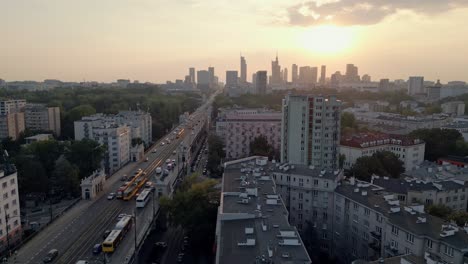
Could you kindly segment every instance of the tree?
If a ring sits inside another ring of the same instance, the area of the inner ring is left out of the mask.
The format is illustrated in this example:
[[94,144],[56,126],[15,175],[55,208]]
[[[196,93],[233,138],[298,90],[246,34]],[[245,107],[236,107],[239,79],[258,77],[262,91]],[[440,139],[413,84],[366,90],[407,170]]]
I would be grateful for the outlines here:
[[182,186],[191,186],[185,190],[182,189],[174,195],[172,199],[163,196],[160,201],[161,207],[165,213],[167,212],[170,223],[175,226],[181,225],[191,236],[191,243],[196,246],[201,246],[205,245],[210,246],[214,240],[218,205],[219,203],[219,191],[214,186],[218,183],[214,180],[210,179],[197,183],[193,183],[193,179],[184,180],[188,182],[182,184]]
[[208,142],[209,150],[208,155],[207,168],[211,173],[211,175],[220,175],[222,171],[221,162],[221,160],[225,157],[224,146],[224,145],[220,137],[216,135],[210,135],[208,138]]
[[458,226],[463,227],[466,225],[464,224],[468,224],[468,213],[466,212],[459,211],[452,213],[449,217],[449,219],[455,221],[455,222]]
[[442,204],[438,205],[430,205],[426,207],[426,212],[434,216],[436,216],[440,218],[446,219],[451,215],[452,211],[452,209],[445,205]]
[[79,181],[80,183],[78,168],[74,165],[73,165],[66,159],[62,155],[62,157],[58,159],[55,165],[55,168],[53,172],[53,177],[55,180],[56,185],[58,189],[63,190],[63,193],[67,193],[74,197],[79,195]]
[[65,155],[67,159],[73,163],[78,168],[79,172],[80,179],[87,177],[94,171],[101,168],[101,163],[103,159],[105,151],[105,147],[101,145],[95,141],[88,139],[84,139],[79,141],[72,141]]
[[433,129],[420,129],[413,131],[409,134],[412,138],[416,139],[420,139],[424,141],[426,145],[425,148],[425,159],[431,161],[435,161],[439,158],[448,156],[449,155],[459,155],[464,156],[468,155],[468,152],[465,144],[463,144],[463,138],[460,132],[456,130],[452,129],[445,129],[435,128]]
[[389,176],[395,178],[399,178],[400,174],[404,172],[403,162],[399,160],[397,156],[393,153],[388,151],[380,151],[375,153],[371,156],[364,156],[357,159],[356,162],[351,169],[351,173],[358,179],[366,181],[370,181],[373,174],[384,176]]
[[16,161],[18,172],[18,178],[20,194],[23,195],[30,193],[36,192],[43,193],[47,193],[48,189],[48,177],[46,172],[40,161],[24,155],[16,156]]
[[132,147],[134,147],[143,143],[142,139],[140,138],[133,138],[132,141]]
[[343,112],[341,115],[341,129],[348,128],[357,129],[357,123],[354,114],[347,112]]
[[251,142],[250,143],[250,155],[266,156],[270,158],[271,159],[277,159],[277,153],[278,151],[274,149],[274,147],[268,143],[268,140],[266,136],[262,135],[261,135],[257,137]]
[[339,157],[339,168],[342,169],[344,165],[345,159],[346,161],[346,156],[344,154],[340,154]]

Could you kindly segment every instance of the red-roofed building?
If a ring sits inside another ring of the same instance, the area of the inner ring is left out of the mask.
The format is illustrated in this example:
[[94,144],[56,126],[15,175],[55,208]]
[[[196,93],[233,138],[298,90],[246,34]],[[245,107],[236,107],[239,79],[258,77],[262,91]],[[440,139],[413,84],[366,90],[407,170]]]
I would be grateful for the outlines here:
[[413,170],[418,165],[424,161],[425,143],[419,139],[412,139],[406,136],[398,135],[393,135],[376,132],[368,132],[364,133],[358,133],[351,136],[342,136],[340,144],[340,154],[345,155],[344,168],[349,170],[355,163],[358,158],[365,156],[370,156],[379,151],[390,151],[397,155],[402,162],[407,172],[408,171]]

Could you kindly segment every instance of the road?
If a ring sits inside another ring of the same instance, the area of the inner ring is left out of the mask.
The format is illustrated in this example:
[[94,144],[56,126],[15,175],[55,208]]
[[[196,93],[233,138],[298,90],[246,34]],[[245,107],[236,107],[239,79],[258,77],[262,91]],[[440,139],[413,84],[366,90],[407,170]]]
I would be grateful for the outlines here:
[[[74,263],[79,260],[88,260],[90,264],[95,263],[103,263],[104,256],[92,256],[92,245],[103,242],[103,231],[112,229],[115,225],[117,216],[122,213],[133,215],[135,211],[135,201],[107,200],[107,194],[115,191],[123,184],[120,180],[123,175],[130,175],[139,168],[143,169],[149,175],[168,158],[171,157],[173,151],[178,149],[180,143],[190,141],[193,136],[188,129],[179,139],[175,139],[172,143],[161,146],[159,141],[155,145],[156,153],[149,152],[145,155],[150,159],[146,162],[129,163],[107,180],[104,192],[100,193],[94,200],[82,200],[65,214],[50,225],[19,249],[15,263],[30,264],[41,263],[49,250],[56,249],[60,252],[54,263],[61,263],[65,264]],[[135,232],[133,228],[126,235],[114,254],[108,256],[107,263],[123,263],[127,256],[133,252]],[[138,239],[142,238],[144,227],[148,227],[151,221],[153,211],[151,201],[145,208],[137,211],[136,216],[136,224]],[[213,100],[209,100],[207,104],[199,108],[193,115],[191,122],[197,124],[199,119],[203,117],[203,112],[207,109],[206,105]],[[167,134],[162,140],[171,135]],[[157,201],[154,207],[158,207]]]

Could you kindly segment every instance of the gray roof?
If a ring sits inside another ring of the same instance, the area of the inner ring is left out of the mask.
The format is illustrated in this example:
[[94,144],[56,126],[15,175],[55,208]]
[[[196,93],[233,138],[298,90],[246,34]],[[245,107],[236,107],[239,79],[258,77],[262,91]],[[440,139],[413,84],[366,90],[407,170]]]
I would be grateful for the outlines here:
[[[271,163],[261,166],[255,165],[255,158],[239,161],[233,161],[226,163],[223,178],[221,201],[218,218],[220,230],[218,240],[218,253],[219,263],[228,264],[233,263],[255,263],[255,261],[265,259],[265,263],[297,263],[311,263],[310,258],[295,227],[288,225],[288,213],[280,197],[276,196],[275,183],[267,172],[272,165]],[[298,245],[280,245],[280,242],[288,237],[279,237],[281,231],[293,235]],[[247,242],[247,239],[255,239],[255,245],[243,246],[237,243]],[[258,195],[253,195],[256,189]],[[248,190],[253,191],[248,195]],[[267,203],[267,195],[273,195],[268,197]]]
[[[413,213],[408,212],[402,206],[390,205],[383,196],[390,195],[383,187],[372,184],[361,182],[360,183],[353,185],[345,183],[337,187],[336,192],[358,203],[381,213],[387,217],[390,223],[402,229],[419,236],[428,237],[434,240],[439,240],[459,249],[464,249],[468,250],[468,234],[461,229],[453,235],[446,237],[441,237],[442,224],[446,224],[443,219],[426,214],[413,211]],[[418,217],[426,217],[426,223],[418,223]],[[399,212],[391,212],[390,209],[396,207],[400,208]],[[363,191],[368,192],[363,196]]]
[[449,164],[441,165],[428,161],[424,161],[423,163],[417,166],[417,168],[410,171],[407,171],[402,174],[404,176],[415,178],[425,181],[437,181],[449,179],[455,179],[463,181],[468,181],[468,168],[461,168],[454,165],[447,165]]
[[[396,193],[405,194],[411,191],[416,191],[420,192],[427,191],[445,191],[458,189],[465,188],[462,184],[455,182],[451,180],[447,180],[434,182],[426,182],[414,179],[399,179],[387,178],[379,177],[378,179],[374,178],[373,183],[380,186],[385,188],[387,191]],[[435,185],[439,185],[443,188],[441,190]]]
[[275,165],[271,167],[271,171],[277,173],[284,173],[294,175],[309,175],[312,177],[319,177],[328,179],[333,180],[337,180],[342,177],[339,170],[323,169],[315,167],[311,167],[304,165],[295,165],[283,164],[283,168],[286,166],[289,168],[287,170],[281,169],[282,164],[278,163],[276,164]]

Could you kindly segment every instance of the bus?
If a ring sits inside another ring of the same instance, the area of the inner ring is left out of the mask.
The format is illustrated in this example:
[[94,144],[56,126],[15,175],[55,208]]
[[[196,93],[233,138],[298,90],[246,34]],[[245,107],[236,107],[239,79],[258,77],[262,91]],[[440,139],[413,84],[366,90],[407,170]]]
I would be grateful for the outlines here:
[[146,205],[150,197],[151,189],[146,189],[141,192],[141,193],[138,197],[136,201],[136,207],[139,208],[144,208]]
[[126,234],[130,229],[132,225],[132,217],[131,215],[127,215],[123,217],[122,218],[122,219],[118,221],[115,227],[107,237],[102,244],[102,251],[107,253],[111,253],[114,252],[117,247]]
[[136,194],[145,184],[148,179],[147,178],[146,173],[142,172],[144,173],[140,174],[138,178],[135,178],[135,181],[131,184],[133,185],[129,187],[124,191],[123,196],[123,200],[127,201],[132,199]]
[[116,198],[120,199],[128,200],[132,198],[138,190],[139,189],[140,181],[141,181],[143,180],[141,179],[146,177],[146,173],[142,169],[138,169],[138,170],[134,172],[134,174],[130,177],[128,182],[127,182],[118,189],[116,193]]
[[123,237],[122,232],[121,230],[112,230],[110,234],[107,237],[102,244],[102,251],[108,253],[113,253],[121,241]]

